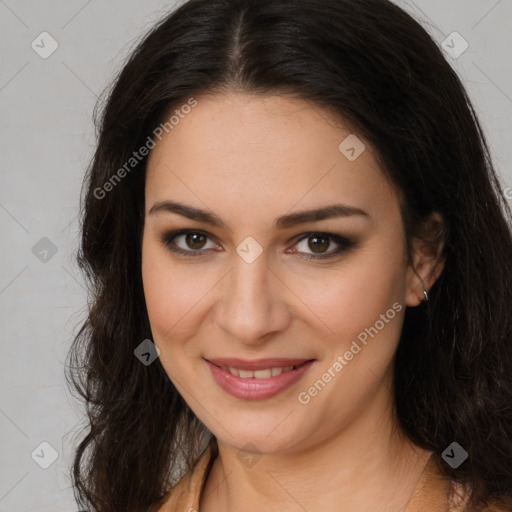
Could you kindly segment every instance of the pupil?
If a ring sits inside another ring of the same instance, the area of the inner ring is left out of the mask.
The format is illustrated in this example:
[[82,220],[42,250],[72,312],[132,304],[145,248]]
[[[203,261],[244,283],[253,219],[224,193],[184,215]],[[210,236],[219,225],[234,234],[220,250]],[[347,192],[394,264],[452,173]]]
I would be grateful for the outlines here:
[[187,237],[187,244],[191,247],[198,249],[196,248],[202,248],[203,244],[205,243],[201,244],[199,241],[199,247],[195,245],[197,242],[197,238],[204,238],[204,235],[198,234],[199,233],[194,233],[192,234],[188,234]]
[[[315,252],[323,252],[321,251],[317,251],[318,248],[322,249],[323,246],[324,250],[328,245],[328,243],[329,243],[327,239],[328,238],[315,236],[310,238],[310,240],[314,240],[313,246],[310,248]],[[320,240],[324,240],[323,244],[318,244],[319,239]],[[327,243],[325,243],[326,240]]]

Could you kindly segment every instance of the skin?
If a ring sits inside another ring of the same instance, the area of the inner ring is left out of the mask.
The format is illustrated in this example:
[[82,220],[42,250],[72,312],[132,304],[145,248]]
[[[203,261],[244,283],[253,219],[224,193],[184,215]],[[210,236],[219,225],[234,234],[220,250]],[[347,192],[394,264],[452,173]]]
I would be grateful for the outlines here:
[[[367,148],[355,161],[349,161],[337,147],[352,132],[349,127],[313,104],[291,97],[230,93],[196,96],[198,103],[152,150],[148,162],[145,194],[146,212],[142,249],[142,274],[150,323],[163,368],[196,415],[216,437],[220,449],[203,492],[200,511],[298,511],[352,510],[360,512],[399,511],[406,505],[432,453],[414,446],[403,436],[395,421],[392,390],[393,358],[398,343],[406,307],[416,307],[442,271],[441,246],[415,240],[413,264],[407,265],[403,224],[397,194],[380,169],[371,145],[361,137]],[[216,357],[262,358],[267,357],[298,357],[317,360],[300,381],[276,396],[265,400],[242,400],[229,395],[216,384],[204,359]],[[403,307],[307,405],[297,399],[345,353],[360,333],[374,324],[396,302]],[[278,216],[340,203],[363,209],[367,214],[321,220],[274,231],[273,222]],[[225,230],[170,212],[149,213],[154,204],[168,199],[213,212],[228,225]],[[199,257],[187,258],[172,252],[161,239],[175,229],[199,230],[207,239],[179,237],[173,242],[184,250],[203,251]],[[336,255],[337,242],[328,238],[317,252],[311,238],[300,239],[309,231],[345,236],[356,241],[356,245]],[[250,235],[264,250],[251,264],[244,260],[235,249]],[[248,452],[258,453],[256,463],[248,466],[239,455]],[[330,259],[308,260],[300,256],[333,253]],[[441,216],[433,215],[432,226],[440,226]]]

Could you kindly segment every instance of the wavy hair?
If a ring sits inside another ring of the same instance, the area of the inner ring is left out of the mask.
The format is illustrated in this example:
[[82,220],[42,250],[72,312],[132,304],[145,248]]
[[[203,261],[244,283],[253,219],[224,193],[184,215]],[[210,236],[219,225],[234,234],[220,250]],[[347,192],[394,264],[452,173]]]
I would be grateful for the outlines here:
[[[77,503],[98,512],[135,512],[153,510],[172,485],[191,468],[212,436],[173,386],[158,359],[146,367],[134,355],[135,347],[152,336],[142,287],[141,262],[146,157],[130,160],[172,111],[203,92],[220,93],[233,90],[253,94],[290,94],[333,112],[374,145],[384,173],[399,191],[409,257],[413,238],[421,238],[425,220],[435,210],[445,219],[443,272],[430,291],[429,302],[407,310],[395,360],[395,406],[400,425],[414,444],[434,452],[445,477],[471,488],[471,510],[492,510],[492,505],[512,507],[512,215],[499,182],[482,129],[463,85],[435,42],[415,19],[388,0],[189,0],[162,18],[138,43],[94,109],[98,141],[84,181],[80,221],[81,237],[77,260],[89,286],[89,312],[69,351],[66,377],[85,405],[88,418],[87,432],[76,449],[71,473]],[[455,470],[441,461],[440,454],[455,440],[468,452],[468,459]]]

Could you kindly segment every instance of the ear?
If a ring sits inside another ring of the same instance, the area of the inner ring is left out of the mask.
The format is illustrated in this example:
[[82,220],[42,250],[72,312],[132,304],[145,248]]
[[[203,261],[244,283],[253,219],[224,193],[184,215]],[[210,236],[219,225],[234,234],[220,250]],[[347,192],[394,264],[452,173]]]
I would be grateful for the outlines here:
[[413,252],[412,261],[409,265],[407,271],[406,288],[406,306],[412,307],[420,305],[424,299],[424,289],[427,293],[432,287],[442,272],[444,267],[444,258],[441,256],[444,245],[444,229],[445,225],[442,217],[438,212],[434,212],[427,219],[422,226],[420,234],[413,239]]

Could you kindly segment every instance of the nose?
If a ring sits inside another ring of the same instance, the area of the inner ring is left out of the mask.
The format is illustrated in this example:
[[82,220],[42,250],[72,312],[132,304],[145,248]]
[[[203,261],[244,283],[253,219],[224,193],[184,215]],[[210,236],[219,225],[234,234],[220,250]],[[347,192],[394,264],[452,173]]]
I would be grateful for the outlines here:
[[264,343],[269,339],[269,335],[285,330],[291,321],[290,309],[285,298],[291,293],[273,270],[269,268],[264,252],[250,264],[236,254],[234,258],[233,268],[224,279],[218,306],[216,310],[216,323],[227,334],[245,345],[256,345]]

